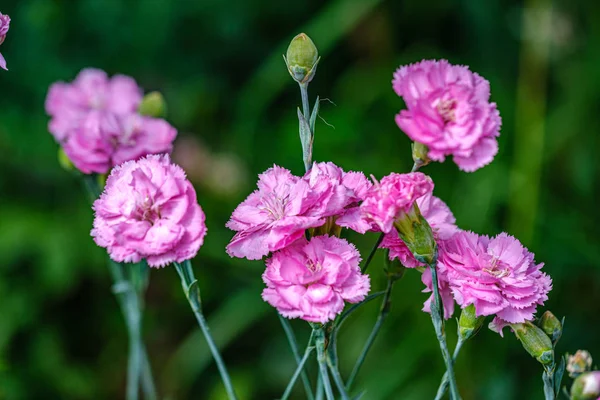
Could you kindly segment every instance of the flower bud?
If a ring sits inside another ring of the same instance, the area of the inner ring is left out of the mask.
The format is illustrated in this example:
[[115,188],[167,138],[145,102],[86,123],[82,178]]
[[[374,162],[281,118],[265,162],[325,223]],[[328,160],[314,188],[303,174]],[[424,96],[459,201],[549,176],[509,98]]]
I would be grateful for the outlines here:
[[288,70],[293,79],[300,83],[308,83],[313,79],[319,59],[318,51],[312,40],[305,33],[300,33],[292,40],[284,57]]
[[471,304],[463,309],[462,309],[460,317],[459,316],[458,327],[459,336],[462,340],[466,340],[475,335],[479,330],[483,324],[485,316],[476,317],[476,310],[474,304]]
[[560,338],[562,334],[562,324],[554,314],[550,311],[546,311],[542,316],[538,322],[538,326],[551,338],[553,344],[556,344]]
[[155,91],[147,94],[144,97],[138,108],[138,112],[142,115],[158,118],[165,118],[167,111],[166,103],[163,96],[160,92]]
[[581,374],[590,370],[592,366],[592,359],[591,355],[588,351],[584,350],[579,350],[573,355],[568,355],[566,368],[571,378],[575,378]]
[[75,168],[73,164],[67,155],[62,147],[60,147],[58,151],[58,155],[57,156],[59,164],[62,168],[69,172],[75,170]]
[[430,163],[431,160],[427,157],[428,151],[428,147],[423,144],[415,141],[412,145],[412,157],[416,167],[419,168],[426,165]]
[[422,215],[415,201],[408,212],[402,212],[394,223],[394,225],[400,237],[414,256],[417,261],[425,263],[429,265],[436,261],[437,253],[437,247],[431,227]]
[[575,380],[571,388],[571,400],[593,400],[597,399],[600,395],[600,371],[593,371],[591,372],[587,372],[578,376]]
[[554,360],[554,353],[552,344],[550,338],[539,328],[527,320],[525,323],[510,324],[511,327],[527,352],[545,366],[553,365]]

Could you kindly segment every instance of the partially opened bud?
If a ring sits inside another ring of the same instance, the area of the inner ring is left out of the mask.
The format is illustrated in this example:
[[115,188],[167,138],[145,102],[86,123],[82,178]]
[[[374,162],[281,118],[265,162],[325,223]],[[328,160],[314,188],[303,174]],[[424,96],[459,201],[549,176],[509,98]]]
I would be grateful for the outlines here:
[[569,355],[567,359],[567,364],[566,368],[569,373],[570,377],[574,378],[585,372],[589,371],[592,366],[592,359],[591,355],[588,351],[584,350],[579,350],[573,355]]
[[431,227],[421,213],[415,201],[408,212],[401,212],[400,216],[395,220],[394,225],[400,237],[409,249],[417,261],[425,263],[429,265],[436,261],[437,247]]
[[164,98],[160,92],[155,91],[149,93],[145,95],[140,104],[138,110],[138,112],[142,115],[158,118],[164,118],[167,112],[166,103]]
[[545,366],[551,365],[554,361],[554,355],[552,343],[549,337],[541,329],[530,322],[528,321],[523,323],[513,324],[510,325],[517,337],[521,342],[525,350]]
[[546,311],[539,320],[538,325],[551,339],[554,345],[559,340],[562,334],[562,324],[554,314],[550,311]]
[[286,56],[284,58],[291,76],[299,83],[307,83],[311,81],[314,76],[319,59],[318,51],[312,40],[305,33],[301,33],[293,38],[287,50]]
[[412,147],[412,157],[415,164],[417,168],[424,166],[430,163],[432,161],[427,157],[428,152],[428,148],[424,144],[417,142],[413,142]]
[[571,400],[596,400],[600,395],[600,371],[593,371],[582,374],[576,378],[571,388]]
[[476,312],[475,305],[471,304],[463,309],[459,318],[458,325],[458,329],[459,335],[461,339],[466,340],[475,335],[479,330],[483,324],[486,317],[482,316],[476,317]]

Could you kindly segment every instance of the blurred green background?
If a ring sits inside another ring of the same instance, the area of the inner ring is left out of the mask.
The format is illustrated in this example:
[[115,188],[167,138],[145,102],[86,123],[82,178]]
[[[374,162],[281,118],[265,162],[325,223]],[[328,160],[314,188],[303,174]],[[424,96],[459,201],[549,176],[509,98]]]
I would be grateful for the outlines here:
[[[409,141],[394,124],[394,115],[404,105],[391,89],[392,72],[400,65],[430,57],[467,65],[491,81],[492,95],[503,117],[500,152],[492,164],[472,174],[460,173],[452,162],[428,166],[425,170],[436,181],[436,194],[449,204],[462,228],[493,235],[505,230],[519,237],[555,279],[548,306],[557,316],[567,316],[560,352],[586,348],[600,360],[600,218],[598,185],[600,138],[600,10],[598,1],[416,0],[344,0],[293,2],[270,0],[127,1],[111,0],[2,0],[1,11],[10,15],[13,23],[1,50],[11,71],[0,71],[0,399],[112,399],[123,398],[128,340],[105,265],[105,251],[95,246],[89,234],[93,215],[80,182],[56,164],[57,145],[47,131],[44,101],[48,86],[56,80],[72,80],[82,68],[90,66],[133,76],[146,91],[161,90],[169,103],[169,121],[179,129],[174,158],[186,168],[208,217],[209,236],[194,263],[209,320],[242,399],[272,399],[280,396],[295,367],[275,311],[260,300],[262,263],[230,259],[223,250],[233,234],[223,227],[233,209],[253,189],[257,174],[275,163],[303,173],[295,107],[301,102],[298,89],[287,73],[281,56],[292,36],[304,30],[313,38],[323,58],[308,94],[326,98],[316,130],[315,159],[380,177],[392,171],[405,172],[412,166]],[[429,316],[419,310],[426,297],[416,271],[395,285],[391,314],[366,361],[356,387],[366,389],[365,399],[431,399],[444,369]],[[167,399],[222,399],[224,392],[173,269],[152,270],[143,330],[160,392]],[[464,399],[542,399],[541,365],[527,355],[511,333],[502,338],[486,329],[466,345],[457,364],[457,376]],[[347,376],[374,322],[379,305],[375,302],[365,307],[345,325],[340,339],[341,371]],[[348,234],[365,256],[377,235]],[[373,288],[380,291],[384,283],[379,254],[371,269]],[[303,321],[291,322],[303,344],[310,329]],[[447,327],[451,346],[456,340],[454,320]]]

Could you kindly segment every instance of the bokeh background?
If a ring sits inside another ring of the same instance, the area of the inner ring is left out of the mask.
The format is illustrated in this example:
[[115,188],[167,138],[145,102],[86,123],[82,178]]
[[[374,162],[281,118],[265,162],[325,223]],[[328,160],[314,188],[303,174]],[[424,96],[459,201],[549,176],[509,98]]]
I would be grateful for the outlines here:
[[[298,89],[287,73],[282,56],[290,39],[300,31],[310,34],[323,57],[308,94],[332,100],[322,104],[315,140],[315,158],[380,177],[392,171],[406,172],[412,164],[409,140],[395,127],[394,114],[404,106],[391,88],[392,73],[398,65],[436,57],[467,65],[488,79],[503,119],[499,154],[492,164],[472,174],[460,173],[452,163],[430,165],[425,170],[436,181],[436,194],[449,204],[462,228],[493,235],[505,230],[519,237],[554,278],[554,287],[546,307],[567,320],[559,352],[588,348],[600,361],[600,219],[598,186],[600,138],[600,6],[597,1],[427,0],[343,0],[294,2],[271,0],[128,1],[112,0],[2,0],[1,11],[13,17],[9,35],[0,49],[11,71],[0,71],[0,399],[119,399],[124,395],[127,337],[121,315],[110,290],[105,251],[95,246],[89,235],[93,215],[79,179],[58,166],[56,145],[48,131],[43,102],[49,85],[56,80],[72,80],[82,68],[92,66],[133,76],[146,91],[161,90],[169,103],[169,121],[179,129],[174,158],[186,168],[208,217],[209,236],[194,263],[211,325],[242,399],[271,399],[280,396],[295,367],[275,311],[260,300],[262,263],[230,259],[223,250],[232,235],[224,226],[233,208],[253,189],[258,173],[275,163],[303,173],[295,107],[301,103]],[[366,361],[356,387],[366,389],[365,399],[431,399],[444,369],[429,316],[419,310],[425,298],[418,274],[411,270],[395,287],[391,314]],[[152,270],[143,330],[160,392],[166,399],[224,399],[220,380],[182,292],[175,270]],[[542,399],[541,366],[526,354],[512,333],[502,338],[486,329],[466,345],[456,366],[463,399]],[[379,306],[373,301],[346,324],[340,338],[341,370],[346,377],[374,322]],[[347,235],[366,255],[377,235]],[[371,268],[373,288],[380,291],[384,283],[379,254]],[[305,322],[292,321],[301,344],[310,332]],[[454,320],[447,325],[451,346],[456,340]]]

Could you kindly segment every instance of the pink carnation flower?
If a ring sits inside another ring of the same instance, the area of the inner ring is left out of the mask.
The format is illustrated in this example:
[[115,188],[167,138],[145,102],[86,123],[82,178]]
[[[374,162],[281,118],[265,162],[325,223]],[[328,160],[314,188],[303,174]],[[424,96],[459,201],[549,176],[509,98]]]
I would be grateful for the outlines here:
[[336,216],[335,223],[339,226],[349,228],[361,233],[368,231],[370,227],[361,216],[359,205],[365,197],[372,185],[362,172],[344,172],[341,168],[330,162],[313,163],[311,170],[302,178],[309,183],[309,201],[316,206],[310,208],[310,214],[326,217]]
[[226,226],[237,232],[227,247],[227,251],[230,256],[255,260],[285,247],[304,236],[306,229],[324,225],[329,217],[336,218],[336,224],[362,230],[366,224],[361,221],[357,212],[358,204],[368,189],[370,184],[363,174],[352,172],[346,173],[332,163],[315,163],[312,169],[302,179],[293,175],[286,169],[275,166],[259,176],[258,189],[237,207]]
[[477,74],[470,71],[468,67],[451,65],[445,60],[438,61],[428,60],[399,68],[394,74],[393,88],[404,100],[408,109],[400,112],[396,117],[397,124],[412,140],[428,146],[428,158],[437,161],[443,161],[449,154],[462,171],[472,172],[490,163],[498,151],[497,139],[501,123],[501,119],[494,103],[489,103],[490,91],[489,82]]
[[486,236],[480,236],[471,232],[458,232],[449,240],[442,242],[439,263],[442,269],[446,269],[449,282],[456,301],[462,308],[474,303],[477,316],[496,315],[494,323],[501,330],[506,323],[520,323],[532,320],[537,307],[545,302],[552,287],[551,277],[540,271],[544,264],[535,264],[533,255],[515,238],[503,233],[491,239]]
[[359,266],[360,254],[353,245],[342,239],[328,236],[315,236],[310,241],[300,240],[286,248],[274,253],[267,261],[267,268],[262,277],[267,286],[262,293],[263,299],[276,308],[280,314],[288,318],[299,318],[311,322],[325,323],[335,318],[344,309],[344,302],[355,303],[362,301],[370,289],[369,276],[361,274]]
[[[440,199],[432,195],[431,191],[416,200],[418,206],[422,215],[427,221],[431,227],[436,241],[449,239],[458,229],[455,223],[455,218],[447,205]],[[389,249],[389,257],[392,261],[397,258],[406,268],[413,268],[426,265],[416,260],[404,242],[400,239],[396,230],[393,230],[385,235],[380,247]]]
[[89,68],[81,71],[72,83],[56,82],[50,88],[45,103],[46,111],[52,118],[49,124],[49,130],[59,142],[64,141],[68,135],[91,111],[111,113],[120,116],[124,116],[136,112],[144,94],[133,78],[117,74],[110,79],[104,71]]
[[169,153],[172,149],[172,144],[177,134],[176,129],[163,120],[132,114],[124,116],[108,113],[90,112],[75,126],[70,129],[63,145],[66,154],[76,167],[84,173],[106,173],[113,167],[129,160],[135,160],[147,154]]
[[376,182],[366,195],[364,200],[360,207],[363,218],[370,224],[374,225],[384,233],[388,233],[392,231],[394,222],[403,213],[409,212],[416,200],[434,189],[432,179],[420,172],[417,172],[404,174],[393,173],[383,178],[380,182]]
[[[11,20],[9,16],[4,14],[3,15],[0,11],[0,46],[4,41],[5,39],[10,26],[10,22]],[[0,68],[7,70],[5,58],[0,53]]]
[[108,178],[104,192],[93,206],[95,212],[94,227],[91,234],[98,245],[107,249],[111,258],[118,262],[138,262],[144,257],[151,267],[161,267],[173,262],[180,262],[194,257],[202,244],[206,233],[205,216],[196,199],[196,193],[180,167],[171,163],[168,155],[150,155],[137,161],[129,161],[114,168]]

